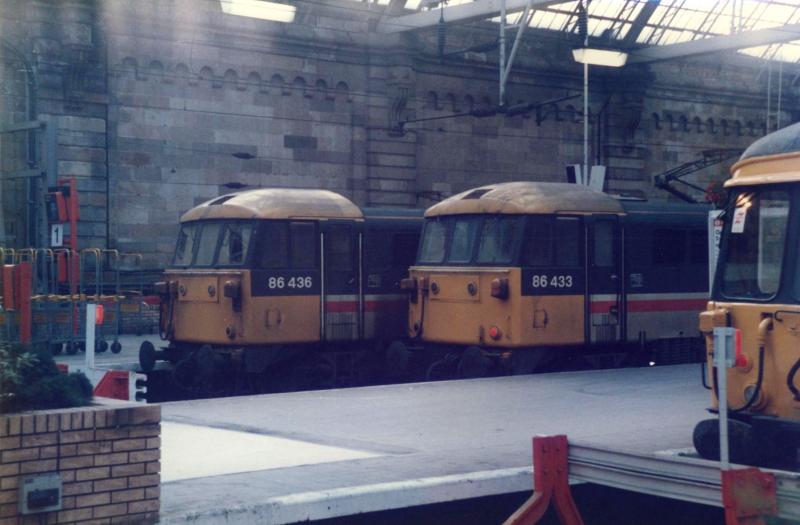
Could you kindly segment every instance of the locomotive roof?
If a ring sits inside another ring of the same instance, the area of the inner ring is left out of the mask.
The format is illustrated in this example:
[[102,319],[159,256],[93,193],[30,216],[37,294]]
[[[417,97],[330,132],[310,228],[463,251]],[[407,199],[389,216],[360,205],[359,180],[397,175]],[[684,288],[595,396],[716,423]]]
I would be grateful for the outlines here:
[[724,183],[726,187],[760,184],[769,184],[800,181],[800,122],[767,135],[754,142],[742,155],[740,159],[731,169],[733,178]]
[[362,219],[363,215],[360,209],[348,199],[336,193],[327,190],[309,189],[265,188],[228,194],[208,201],[189,210],[180,218],[181,222],[205,219],[277,219],[300,218]]
[[425,213],[425,217],[459,214],[540,214],[577,213],[610,213],[621,214],[625,212],[617,200],[605,194],[582,185],[565,183],[531,182],[526,181],[494,184],[472,189],[451,197],[429,208]]

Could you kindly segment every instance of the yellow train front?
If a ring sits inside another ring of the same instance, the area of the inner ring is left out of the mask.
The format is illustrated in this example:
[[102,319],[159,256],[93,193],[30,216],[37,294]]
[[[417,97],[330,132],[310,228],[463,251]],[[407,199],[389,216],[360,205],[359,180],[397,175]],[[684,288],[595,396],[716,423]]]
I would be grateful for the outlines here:
[[174,378],[182,388],[202,395],[329,386],[365,366],[360,361],[375,354],[382,338],[396,338],[405,331],[405,296],[398,287],[413,259],[419,236],[419,211],[363,210],[341,195],[325,190],[287,189],[260,189],[222,196],[189,210],[182,217],[173,263],[157,286],[162,299],[160,326],[162,338],[170,343],[162,352],[146,341],[139,350],[142,370],[152,372],[158,360],[171,361]]
[[[739,331],[740,351],[727,375],[731,460],[738,463],[789,466],[796,464],[800,437],[800,247],[800,123],[763,137],[744,152],[741,160],[732,167],[732,178],[725,183],[729,191],[728,204],[723,217],[724,225],[720,254],[711,301],[700,317],[700,328],[706,337],[708,358],[706,385],[712,390],[713,412],[718,408],[718,378],[713,366],[715,327],[732,327]],[[694,442],[699,454],[710,459],[719,459],[718,419],[708,419],[695,427]]]
[[410,294],[409,341],[394,343],[388,351],[419,358],[430,379],[445,377],[475,377],[493,373],[526,373],[542,369],[549,361],[569,355],[587,359],[599,366],[619,364],[632,348],[652,351],[638,354],[647,360],[659,343],[684,340],[699,346],[695,320],[708,298],[707,243],[707,207],[668,203],[624,202],[584,186],[564,183],[512,182],[481,187],[452,197],[427,210],[417,262],[402,285]]

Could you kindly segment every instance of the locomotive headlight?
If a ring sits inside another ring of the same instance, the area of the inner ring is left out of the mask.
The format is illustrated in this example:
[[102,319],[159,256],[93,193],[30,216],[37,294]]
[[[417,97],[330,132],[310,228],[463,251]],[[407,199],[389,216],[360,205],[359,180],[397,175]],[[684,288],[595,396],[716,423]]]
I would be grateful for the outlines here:
[[509,292],[509,284],[507,278],[496,278],[491,281],[491,296],[500,299],[504,299],[508,298]]
[[497,326],[491,326],[488,331],[489,335],[492,339],[496,340],[500,339],[500,338],[502,334],[500,330]]

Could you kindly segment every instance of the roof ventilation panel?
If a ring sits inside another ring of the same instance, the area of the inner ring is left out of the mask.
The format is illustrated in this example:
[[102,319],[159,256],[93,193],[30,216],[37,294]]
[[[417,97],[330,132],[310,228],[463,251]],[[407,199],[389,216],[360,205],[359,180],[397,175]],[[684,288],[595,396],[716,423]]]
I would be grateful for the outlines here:
[[237,195],[238,194],[233,194],[225,195],[214,200],[209,203],[209,206],[214,206],[223,204]]
[[483,188],[481,189],[476,189],[470,192],[461,199],[464,200],[468,200],[479,199],[484,195],[489,192],[495,188]]

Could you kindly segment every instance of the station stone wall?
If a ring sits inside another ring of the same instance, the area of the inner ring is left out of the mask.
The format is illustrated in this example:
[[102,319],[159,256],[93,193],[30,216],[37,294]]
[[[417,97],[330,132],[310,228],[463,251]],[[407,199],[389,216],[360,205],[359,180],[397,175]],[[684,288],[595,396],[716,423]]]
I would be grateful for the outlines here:
[[[158,267],[168,262],[181,214],[202,201],[239,189],[267,186],[330,188],[351,198],[359,205],[425,207],[460,190],[492,182],[516,180],[565,181],[564,167],[583,159],[582,69],[571,60],[571,37],[531,29],[520,47],[508,87],[508,103],[546,102],[524,116],[448,117],[498,104],[496,26],[487,22],[447,27],[443,57],[439,54],[436,28],[396,35],[379,35],[373,30],[384,7],[357,2],[299,3],[296,22],[287,24],[221,15],[216,0],[30,0],[0,0],[0,25],[37,67],[37,111],[59,125],[59,174],[78,176],[82,202],[81,243],[144,253],[148,267]],[[652,177],[715,148],[742,148],[766,132],[767,64],[732,52],[718,55],[612,69],[592,68],[590,76],[590,146],[592,162],[608,166],[606,191],[652,198],[667,196],[652,185]],[[781,119],[783,126],[798,119],[796,68],[786,64],[783,73]],[[724,178],[731,161],[705,170],[692,180],[702,185]],[[773,70],[773,106],[779,84]]]

